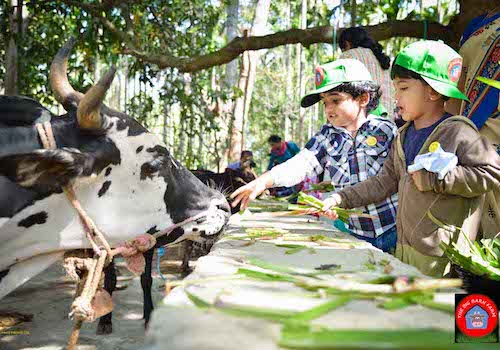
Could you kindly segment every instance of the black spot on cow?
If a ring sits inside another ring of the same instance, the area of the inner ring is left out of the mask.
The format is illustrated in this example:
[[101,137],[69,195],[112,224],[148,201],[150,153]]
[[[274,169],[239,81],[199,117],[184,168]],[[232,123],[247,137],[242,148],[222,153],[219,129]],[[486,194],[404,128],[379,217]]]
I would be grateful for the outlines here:
[[120,130],[124,130],[128,128],[128,136],[137,136],[148,132],[146,128],[145,128],[139,123],[133,119],[122,113],[115,111],[113,111],[109,113],[106,113],[111,116],[118,116],[119,120],[117,122],[117,130],[122,131]]
[[19,220],[18,226],[28,228],[36,224],[42,224],[46,222],[48,217],[48,213],[44,211],[42,211],[42,212],[31,215],[20,221]]
[[140,178],[141,180],[145,180],[147,178],[153,179],[154,175],[155,174],[159,172],[163,165],[163,158],[159,157],[152,159],[152,161],[141,164],[141,171]]
[[143,149],[145,147],[143,146],[139,146],[136,150],[136,154],[140,153]]
[[6,276],[8,275],[9,271],[9,269],[1,271],[0,272],[0,281]]
[[109,176],[112,170],[111,166],[110,168],[109,166],[106,170],[105,175],[106,177]]
[[98,193],[99,198],[100,197],[104,195],[108,190],[111,185],[112,182],[110,181],[105,181],[102,186]]
[[156,225],[152,227],[147,231],[145,232],[149,234],[154,234],[160,231],[158,230]]

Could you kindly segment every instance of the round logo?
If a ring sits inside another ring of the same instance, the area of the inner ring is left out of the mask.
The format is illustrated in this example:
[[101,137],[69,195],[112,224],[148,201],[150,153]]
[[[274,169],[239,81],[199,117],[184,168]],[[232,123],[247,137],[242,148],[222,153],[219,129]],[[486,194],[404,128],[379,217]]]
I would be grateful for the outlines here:
[[459,79],[461,74],[462,68],[462,58],[456,58],[452,60],[451,60],[448,66],[448,75],[449,79],[453,82],[457,82]]
[[316,66],[315,81],[315,85],[318,87],[323,82],[324,76],[324,71],[322,67],[318,66],[317,68]]
[[374,136],[370,136],[366,139],[366,143],[367,145],[372,147],[376,145],[377,144],[377,140]]
[[440,143],[436,141],[432,142],[429,146],[429,151],[433,153],[434,152],[435,152],[439,149],[440,145]]
[[498,310],[496,304],[487,296],[480,294],[471,294],[462,300],[457,307],[455,317],[457,325],[461,332],[466,335],[472,337],[483,337],[491,333],[496,327],[498,320]]

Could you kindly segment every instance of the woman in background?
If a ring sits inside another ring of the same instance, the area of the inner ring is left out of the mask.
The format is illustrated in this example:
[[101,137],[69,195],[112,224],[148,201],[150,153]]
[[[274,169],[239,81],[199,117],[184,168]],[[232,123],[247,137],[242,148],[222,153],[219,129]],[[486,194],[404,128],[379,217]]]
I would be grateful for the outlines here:
[[[489,140],[500,154],[500,91],[476,79],[478,77],[483,77],[495,80],[500,80],[500,6],[498,6],[488,13],[474,18],[468,25],[464,32],[460,43],[461,47],[459,53],[463,58],[463,69],[459,83],[459,87],[469,99],[469,101],[450,100],[447,104],[447,109],[450,113],[462,115],[472,120],[479,130],[480,134]],[[500,232],[500,188],[487,194],[481,222],[481,230],[484,236],[488,238]]]
[[383,48],[378,42],[371,38],[366,30],[358,27],[352,27],[343,30],[339,37],[338,44],[342,51],[339,59],[356,59],[362,62],[367,68],[373,79],[381,88],[382,94],[378,108],[370,113],[381,116],[384,115],[393,119],[395,107],[395,103],[393,87],[389,72],[390,64],[390,58],[383,52]]

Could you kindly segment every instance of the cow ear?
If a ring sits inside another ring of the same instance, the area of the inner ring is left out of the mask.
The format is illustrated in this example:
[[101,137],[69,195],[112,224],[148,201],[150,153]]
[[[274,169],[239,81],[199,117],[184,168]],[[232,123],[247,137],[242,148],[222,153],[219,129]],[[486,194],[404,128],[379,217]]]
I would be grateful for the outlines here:
[[94,157],[86,153],[81,153],[78,149],[64,148],[53,150],[37,150],[30,153],[5,156],[0,158],[0,175],[4,175],[12,181],[24,187],[40,187],[47,190],[56,190],[66,185],[73,179],[79,176],[87,176],[91,175],[94,162]]

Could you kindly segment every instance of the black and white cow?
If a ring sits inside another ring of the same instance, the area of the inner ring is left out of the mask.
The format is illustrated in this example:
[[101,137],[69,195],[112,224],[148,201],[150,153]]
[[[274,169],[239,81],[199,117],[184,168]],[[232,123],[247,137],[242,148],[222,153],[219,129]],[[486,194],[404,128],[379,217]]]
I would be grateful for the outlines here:
[[[229,204],[221,193],[207,187],[170,155],[163,142],[129,116],[102,105],[102,100],[113,79],[114,68],[84,95],[73,90],[66,76],[67,62],[74,40],[70,40],[58,53],[51,66],[50,80],[56,99],[68,110],[66,115],[55,116],[37,102],[28,98],[0,96],[0,299],[61,258],[66,250],[90,248],[90,243],[86,237],[79,219],[62,190],[63,186],[72,181],[78,199],[113,247],[146,232],[153,233],[202,213],[202,217],[160,238],[158,244],[173,244],[185,240],[203,242],[212,240],[223,230],[230,216]],[[58,149],[45,151],[33,123],[50,121]]]

